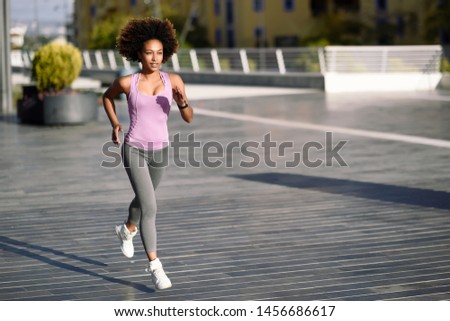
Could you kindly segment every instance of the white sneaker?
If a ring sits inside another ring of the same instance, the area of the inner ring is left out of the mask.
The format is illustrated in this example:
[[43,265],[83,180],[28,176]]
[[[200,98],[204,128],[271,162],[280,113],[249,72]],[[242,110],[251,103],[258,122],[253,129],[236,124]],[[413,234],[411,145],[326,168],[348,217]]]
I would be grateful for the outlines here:
[[134,254],[134,248],[132,240],[133,238],[137,233],[137,227],[134,232],[130,232],[124,223],[123,225],[119,225],[115,227],[115,231],[121,243],[120,247],[124,255],[128,258],[132,258]]
[[149,262],[149,267],[145,270],[151,274],[151,276],[152,280],[156,288],[160,290],[167,289],[171,287],[172,287],[171,281],[170,280],[165,273],[163,269],[162,264],[158,258],[154,260]]

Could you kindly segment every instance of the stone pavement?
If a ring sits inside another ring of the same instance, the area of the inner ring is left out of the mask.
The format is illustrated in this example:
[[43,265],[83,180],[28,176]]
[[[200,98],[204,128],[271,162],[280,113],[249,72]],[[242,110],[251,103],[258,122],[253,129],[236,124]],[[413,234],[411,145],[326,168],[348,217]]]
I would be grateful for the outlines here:
[[[331,300],[450,300],[450,294],[450,129],[450,97],[446,92],[358,94],[327,94],[312,90],[188,85],[187,91],[196,111],[193,124],[183,123],[174,107],[169,122],[172,139],[189,147],[171,148],[171,163],[158,190],[158,227],[159,255],[174,286],[167,291],[155,291],[145,270],[146,261],[139,238],[135,238],[136,254],[131,261],[120,254],[113,227],[125,218],[132,192],[124,170],[120,165],[111,168],[119,150],[108,145],[110,127],[102,111],[96,124],[66,127],[38,127],[18,124],[14,119],[4,118],[0,121],[0,210],[3,226],[0,236],[0,300]],[[124,101],[118,101],[118,111],[125,128],[128,123]]]

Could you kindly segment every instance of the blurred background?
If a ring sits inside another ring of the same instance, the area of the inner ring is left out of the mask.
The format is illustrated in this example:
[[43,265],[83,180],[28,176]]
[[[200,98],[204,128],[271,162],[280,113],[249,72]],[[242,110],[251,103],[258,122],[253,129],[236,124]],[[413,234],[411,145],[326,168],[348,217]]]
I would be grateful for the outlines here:
[[[83,52],[83,70],[81,75],[107,86],[115,77],[140,67],[122,58],[115,49],[117,36],[129,18],[151,16],[169,19],[175,26],[181,48],[164,67],[182,73],[185,80],[192,83],[209,83],[295,87],[324,89],[330,91],[355,90],[360,83],[366,86],[360,90],[409,90],[450,89],[450,0],[75,0],[2,0],[11,4],[4,11],[9,14],[10,47],[1,49],[11,53],[11,63],[16,74],[12,82],[16,85],[31,82],[27,74],[35,51],[47,43],[55,40],[72,43]],[[336,73],[359,73],[352,83],[349,79],[335,78]],[[2,92],[9,92],[9,80],[1,80]],[[371,79],[361,78],[368,73],[377,74]],[[400,80],[388,74],[404,74]],[[379,79],[380,75],[386,75],[391,82]],[[14,105],[14,102],[3,102],[4,106]],[[398,86],[407,83],[407,89]],[[13,101],[21,94],[14,94]],[[7,79],[8,75],[2,75],[2,79]],[[261,73],[253,78],[255,72]],[[99,93],[103,89],[95,88]],[[270,78],[263,74],[270,73]]]
[[57,37],[63,37],[81,49],[113,49],[115,45],[115,38],[125,21],[131,17],[157,16],[170,19],[176,27],[182,48],[200,48],[207,47],[230,48],[320,46],[331,45],[404,45],[435,44],[448,45],[450,41],[450,0],[64,0],[13,0],[11,4],[11,40],[13,49],[34,49]]

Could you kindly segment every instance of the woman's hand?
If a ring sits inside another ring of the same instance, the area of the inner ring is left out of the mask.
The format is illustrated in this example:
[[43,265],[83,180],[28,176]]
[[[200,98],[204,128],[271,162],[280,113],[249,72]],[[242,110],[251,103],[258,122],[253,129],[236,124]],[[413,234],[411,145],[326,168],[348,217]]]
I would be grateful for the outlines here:
[[183,81],[179,75],[175,74],[169,74],[172,85],[173,98],[178,105],[181,116],[186,123],[191,123],[193,119],[193,109],[190,105],[186,97],[185,89]]
[[182,92],[178,86],[177,86],[172,89],[173,93],[173,98],[176,102],[178,106],[183,106],[187,105],[187,102]]
[[115,144],[120,144],[119,131],[122,132],[123,132],[123,129],[121,124],[115,124],[117,125],[113,126],[112,136],[112,140],[114,143]]

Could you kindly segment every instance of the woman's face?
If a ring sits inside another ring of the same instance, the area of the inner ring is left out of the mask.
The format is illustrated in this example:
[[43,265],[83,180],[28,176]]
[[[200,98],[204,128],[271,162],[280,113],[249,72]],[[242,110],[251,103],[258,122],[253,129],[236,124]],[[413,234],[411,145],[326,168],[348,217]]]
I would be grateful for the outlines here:
[[155,71],[159,70],[162,63],[163,57],[163,47],[162,42],[156,39],[152,39],[144,42],[141,52],[137,53],[141,61],[143,70]]

